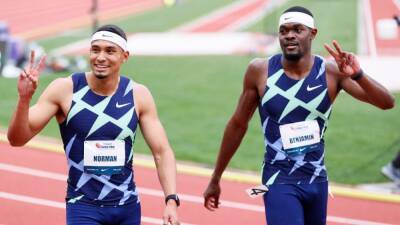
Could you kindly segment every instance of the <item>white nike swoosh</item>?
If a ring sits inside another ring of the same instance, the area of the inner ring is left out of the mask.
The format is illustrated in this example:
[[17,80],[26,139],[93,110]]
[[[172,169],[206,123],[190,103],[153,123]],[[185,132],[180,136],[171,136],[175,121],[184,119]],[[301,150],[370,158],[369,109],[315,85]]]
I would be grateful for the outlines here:
[[131,104],[132,103],[119,104],[117,101],[116,106],[116,108],[121,108]]
[[309,87],[311,86],[307,85],[307,91],[311,91],[316,89],[322,86],[321,84],[313,87]]

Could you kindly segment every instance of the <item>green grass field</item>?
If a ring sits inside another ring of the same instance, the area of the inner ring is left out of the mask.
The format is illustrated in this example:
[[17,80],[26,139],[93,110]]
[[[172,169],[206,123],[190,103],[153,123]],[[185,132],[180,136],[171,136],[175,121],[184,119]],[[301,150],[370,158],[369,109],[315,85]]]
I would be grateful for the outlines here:
[[[147,85],[152,92],[158,107],[158,112],[168,134],[171,143],[178,159],[213,165],[216,157],[224,128],[236,105],[237,99],[241,91],[243,75],[247,65],[253,56],[210,56],[188,57],[150,57],[134,56],[123,68],[123,74],[129,74],[135,81]],[[400,113],[399,107],[388,111],[382,111],[361,103],[342,93],[336,101],[328,129],[325,136],[326,144],[326,161],[331,181],[343,183],[360,183],[385,181],[379,172],[380,167],[390,160],[400,148],[400,120],[396,118]],[[334,38],[351,50],[356,50],[356,1],[339,0],[335,1],[295,1],[288,3],[308,6],[318,18],[319,34],[314,46],[319,46]],[[119,21],[133,22],[134,26],[131,31],[154,31],[167,30],[205,13],[209,9],[232,1],[206,1],[214,6],[205,8],[204,1],[185,1],[185,6],[169,9],[161,9]],[[250,170],[259,171],[264,153],[263,139],[258,116],[256,112],[243,143],[231,163],[230,167]],[[0,78],[0,95],[2,99],[0,103],[0,127],[6,127],[17,99],[16,80]],[[41,134],[53,137],[59,137],[57,124],[53,121]],[[135,151],[142,153],[150,153],[142,137],[138,135]],[[48,48],[65,44],[65,38],[58,40],[54,39],[42,40],[42,44]],[[38,93],[57,76],[66,76],[66,73],[42,77]],[[268,18],[252,26],[247,30],[263,32],[265,21],[273,20]],[[195,17],[187,12],[189,5],[199,10]],[[164,17],[166,15],[182,15],[181,19]],[[321,47],[316,47],[314,51],[323,54]],[[333,15],[352,15],[344,19]],[[156,27],[157,21],[163,21],[163,26]],[[396,94],[396,103],[399,104],[400,94]],[[341,29],[342,23],[346,24],[346,29]],[[269,18],[278,17],[274,13]],[[274,22],[267,27],[275,27]],[[288,8],[287,4],[281,8]],[[177,11],[168,14],[172,10]]]
[[277,25],[279,21],[279,17],[283,11],[291,6],[300,5],[306,7],[313,13],[316,27],[318,30],[317,36],[313,45],[313,51],[318,54],[327,55],[326,51],[323,46],[324,43],[331,43],[332,40],[338,40],[342,47],[348,51],[357,52],[357,47],[356,43],[357,37],[357,0],[330,0],[326,1],[308,0],[292,0],[278,8],[278,9],[268,15],[257,23],[245,29],[249,31],[260,32],[277,35],[278,29]]

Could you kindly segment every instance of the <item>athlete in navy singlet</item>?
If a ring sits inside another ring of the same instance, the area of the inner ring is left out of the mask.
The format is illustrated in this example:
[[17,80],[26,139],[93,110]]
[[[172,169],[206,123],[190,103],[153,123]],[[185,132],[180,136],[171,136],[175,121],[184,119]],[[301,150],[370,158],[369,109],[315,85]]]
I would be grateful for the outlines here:
[[127,61],[129,56],[126,34],[118,27],[114,25],[106,25],[97,29],[91,38],[91,42],[89,59],[91,68],[91,72],[81,73],[76,73],[66,78],[58,78],[49,85],[42,94],[36,104],[29,108],[30,101],[37,87],[39,75],[44,66],[45,57],[41,58],[38,65],[34,66],[34,52],[31,53],[30,63],[27,69],[21,73],[18,83],[19,101],[8,130],[8,137],[11,145],[16,146],[24,145],[43,128],[54,115],[58,121],[67,159],[68,169],[66,204],[66,224],[71,225],[98,225],[102,224],[117,225],[139,225],[141,221],[141,209],[136,188],[132,163],[134,155],[133,146],[138,125],[153,154],[157,168],[161,185],[165,194],[165,202],[166,206],[163,213],[163,224],[178,225],[177,208],[179,204],[179,199],[176,193],[176,173],[175,158],[157,114],[155,104],[150,92],[144,85],[139,84],[120,74],[120,66]]
[[351,53],[342,51],[338,43],[334,41],[335,50],[328,45],[324,45],[326,49],[332,56],[335,61],[329,61],[311,53],[311,44],[317,33],[312,13],[304,7],[296,6],[288,9],[281,15],[279,23],[279,39],[282,52],[267,59],[254,59],[248,67],[245,75],[242,93],[236,110],[226,126],[214,172],[209,184],[204,194],[206,208],[210,210],[218,208],[221,189],[219,183],[223,172],[234,154],[238,148],[247,129],[248,123],[258,106],[262,128],[264,134],[265,152],[262,176],[262,185],[249,194],[263,194],[268,225],[326,225],[328,185],[327,171],[324,162],[324,133],[327,127],[333,103],[340,90],[344,90],[357,99],[369,103],[382,109],[391,109],[394,105],[394,98],[386,89],[363,72],[356,57]]

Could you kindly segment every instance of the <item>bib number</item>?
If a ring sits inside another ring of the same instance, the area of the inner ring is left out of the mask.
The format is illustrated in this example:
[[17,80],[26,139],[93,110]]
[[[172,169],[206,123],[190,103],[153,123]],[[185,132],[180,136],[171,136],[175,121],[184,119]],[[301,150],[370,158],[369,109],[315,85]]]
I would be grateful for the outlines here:
[[102,174],[108,175],[117,174],[121,173],[123,168],[125,164],[125,142],[122,140],[109,140],[111,141],[103,140],[93,141],[84,141],[84,170],[86,173],[103,175]]
[[320,131],[318,123],[315,119],[310,121],[308,121],[293,123],[282,125],[279,127],[282,141],[285,152],[289,155],[294,156],[304,154],[313,151],[318,150],[318,146],[320,142]]
[[269,189],[268,188],[266,185],[261,185],[259,186],[254,187],[247,189],[246,188],[246,192],[250,198],[255,198],[263,196],[264,194],[268,192]]

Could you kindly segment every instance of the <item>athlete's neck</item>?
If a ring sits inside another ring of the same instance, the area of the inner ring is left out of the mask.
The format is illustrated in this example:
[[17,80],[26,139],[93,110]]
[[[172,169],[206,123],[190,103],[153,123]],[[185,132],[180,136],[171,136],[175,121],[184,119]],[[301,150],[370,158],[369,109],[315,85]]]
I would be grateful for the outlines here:
[[310,54],[306,54],[298,60],[296,61],[292,61],[288,60],[283,57],[282,58],[282,65],[285,72],[288,76],[294,79],[301,79],[308,75],[313,66],[314,62],[314,58],[315,56]]
[[114,76],[109,76],[102,78],[101,79],[96,77],[92,72],[88,72],[87,74],[86,72],[86,79],[91,90],[98,95],[107,96],[113,95],[116,91],[118,87],[120,78],[119,74],[118,74]]

